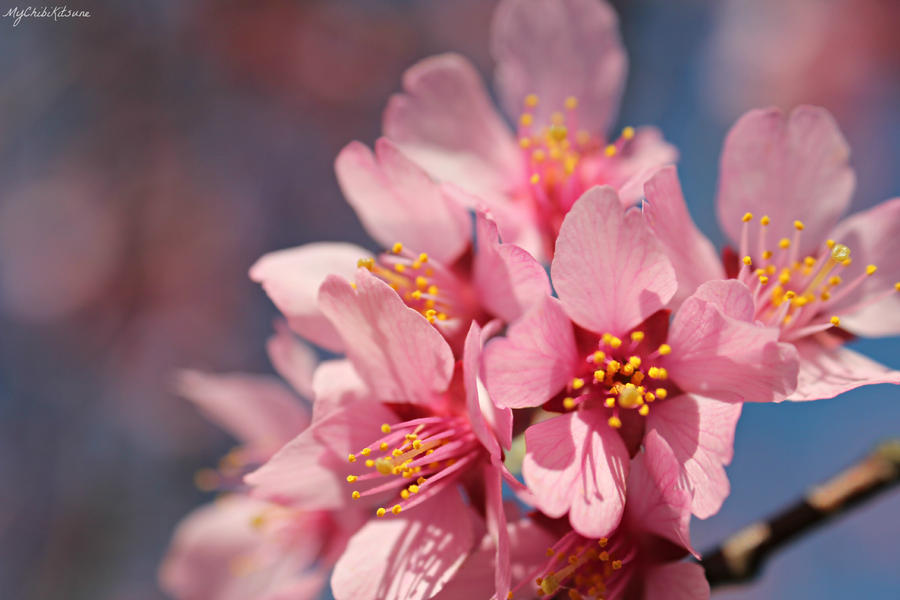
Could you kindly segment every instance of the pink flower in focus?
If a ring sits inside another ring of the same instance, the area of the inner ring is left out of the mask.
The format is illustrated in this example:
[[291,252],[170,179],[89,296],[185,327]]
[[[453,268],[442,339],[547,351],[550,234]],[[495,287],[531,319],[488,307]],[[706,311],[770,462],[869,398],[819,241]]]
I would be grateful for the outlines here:
[[[241,600],[255,598],[267,600],[314,599],[319,595],[327,579],[327,572],[342,552],[353,526],[359,519],[346,514],[339,522],[328,511],[304,511],[292,506],[283,506],[245,496],[239,480],[248,467],[261,464],[308,425],[308,413],[295,394],[275,378],[245,374],[211,375],[187,371],[179,377],[179,392],[198,406],[209,418],[234,435],[243,444],[224,457],[218,471],[207,470],[198,475],[198,484],[209,489],[233,489],[230,493],[194,511],[179,524],[160,570],[160,586],[178,600]],[[275,366],[302,396],[309,396],[315,358],[309,349],[298,343],[282,328],[269,342],[269,353]]]
[[693,491],[692,511],[704,519],[717,511],[729,488],[723,465],[731,461],[734,428],[744,401],[778,401],[793,391],[797,375],[796,352],[790,345],[777,343],[778,331],[753,324],[753,299],[745,284],[735,281],[708,281],[683,303],[669,325],[668,313],[661,311],[677,289],[673,268],[636,209],[624,212],[615,191],[606,187],[589,189],[573,206],[560,230],[550,276],[560,299],[547,298],[510,327],[506,337],[491,342],[485,350],[486,388],[501,407],[520,408],[544,405],[563,414],[531,426],[525,433],[527,452],[522,472],[542,511],[555,518],[568,513],[573,527],[584,536],[605,536],[617,526],[622,514],[630,458],[638,451],[646,432],[657,431],[674,452],[687,486]]
[[[484,393],[479,393],[478,372],[484,333],[473,322],[466,337],[461,361],[456,363],[449,345],[440,333],[383,281],[366,269],[360,269],[353,284],[334,274],[326,279],[319,292],[319,305],[341,339],[359,383],[341,393],[317,392],[313,425],[247,479],[255,495],[300,506],[341,507],[363,505],[378,515],[355,534],[336,566],[331,585],[336,598],[423,599],[433,597],[454,574],[478,540],[483,521],[497,542],[498,565],[507,563],[506,523],[501,501],[502,447],[510,447],[512,422],[510,409],[496,409]],[[505,597],[508,583],[507,569],[497,569],[496,591]],[[343,490],[336,490],[331,482],[337,476],[345,479]],[[460,497],[460,486],[466,490],[470,505]]]
[[384,134],[437,179],[454,183],[484,200],[497,219],[504,238],[527,249],[542,261],[552,256],[554,241],[564,215],[583,192],[592,185],[607,184],[619,189],[623,205],[634,203],[640,196],[643,182],[657,167],[676,161],[677,153],[654,128],[626,128],[616,140],[607,139],[606,132],[616,117],[628,64],[619,36],[617,18],[609,5],[599,0],[503,0],[495,13],[491,43],[497,66],[494,83],[507,115],[519,125],[511,132],[493,106],[473,66],[460,55],[448,54],[427,58],[408,70],[403,79],[404,92],[393,97],[384,113]]
[[787,116],[777,109],[748,111],[730,130],[723,149],[717,205],[721,225],[739,254],[728,253],[723,267],[710,244],[690,220],[674,168],[666,168],[647,182],[644,212],[647,221],[669,253],[681,284],[676,302],[704,281],[730,275],[745,283],[753,292],[752,319],[778,330],[781,341],[793,343],[800,355],[800,375],[792,401],[828,398],[865,384],[900,383],[900,374],[841,346],[849,335],[883,336],[900,334],[900,197],[840,221],[850,202],[855,182],[854,171],[848,166],[849,148],[829,113],[820,107],[800,106]]
[[526,251],[509,244],[501,244],[495,222],[482,211],[476,215],[477,252],[473,246],[471,218],[465,205],[479,204],[454,187],[434,183],[426,173],[404,156],[390,140],[382,139],[376,143],[375,153],[356,141],[347,146],[336,159],[336,169],[341,188],[367,230],[387,251],[376,257],[361,247],[345,243],[314,243],[265,255],[250,270],[251,278],[261,283],[273,302],[286,315],[293,330],[309,340],[337,353],[345,350],[342,340],[318,306],[318,287],[329,273],[350,278],[359,266],[366,268],[396,291],[405,303],[431,322],[458,352],[472,321],[484,323],[496,316],[508,322],[519,316],[533,299],[550,290],[544,270]]

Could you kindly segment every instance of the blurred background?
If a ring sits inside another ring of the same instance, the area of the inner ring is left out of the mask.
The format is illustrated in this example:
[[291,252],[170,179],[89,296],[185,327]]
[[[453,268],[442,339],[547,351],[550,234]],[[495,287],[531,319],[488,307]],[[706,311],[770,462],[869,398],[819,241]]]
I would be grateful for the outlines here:
[[[338,192],[331,165],[338,150],[353,138],[372,143],[379,132],[380,112],[406,66],[431,53],[453,50],[466,54],[489,77],[488,31],[494,2],[480,0],[130,1],[111,3],[78,2],[69,8],[92,11],[90,19],[0,21],[0,558],[0,599],[160,599],[155,572],[177,521],[209,497],[191,483],[196,470],[214,465],[233,443],[170,390],[175,368],[272,372],[263,348],[276,312],[245,272],[266,251],[317,240],[345,240],[373,246]],[[900,194],[900,2],[889,0],[634,0],[617,2],[631,68],[619,125],[656,124],[681,151],[680,170],[692,213],[703,230],[721,244],[713,210],[718,156],[726,128],[747,108],[823,104],[835,114],[853,149],[858,182],[855,210]],[[782,505],[861,456],[879,440],[900,434],[900,394],[882,385],[818,403],[746,407],[730,472],[733,493],[718,516],[694,526],[696,545],[702,549]],[[771,563],[756,586],[717,595],[722,598],[898,598],[900,579],[895,560],[900,552],[900,496],[894,492],[795,544]],[[856,342],[855,348],[900,369],[898,340]]]

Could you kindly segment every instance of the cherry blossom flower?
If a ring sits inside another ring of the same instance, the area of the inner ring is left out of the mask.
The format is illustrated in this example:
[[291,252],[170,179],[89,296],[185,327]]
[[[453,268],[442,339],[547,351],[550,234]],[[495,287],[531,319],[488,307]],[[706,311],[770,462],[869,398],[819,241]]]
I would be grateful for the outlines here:
[[727,251],[724,265],[717,260],[712,245],[691,222],[674,168],[665,168],[647,183],[644,211],[648,223],[671,257],[680,285],[676,302],[705,280],[731,275],[749,286],[753,293],[753,319],[778,330],[782,341],[795,345],[800,357],[799,384],[791,400],[826,399],[862,385],[900,382],[900,374],[840,345],[851,335],[883,336],[900,334],[900,197],[840,221],[849,204],[856,180],[848,163],[849,149],[834,120],[825,109],[803,105],[786,115],[777,109],[753,110],[742,116],[729,132],[723,149],[717,205],[721,225],[737,252]]
[[510,244],[501,244],[496,225],[488,214],[480,211],[476,216],[477,250],[473,247],[471,218],[465,205],[479,204],[454,187],[433,182],[425,172],[404,156],[392,142],[382,138],[376,144],[374,153],[357,141],[347,146],[336,159],[336,173],[346,197],[373,238],[388,250],[377,256],[360,247],[345,243],[315,243],[272,253],[261,258],[250,270],[250,277],[261,284],[298,334],[323,347],[336,352],[344,350],[340,336],[319,308],[317,294],[320,284],[329,273],[350,278],[360,265],[391,286],[402,299],[436,327],[458,351],[472,321],[483,323],[494,317],[509,321],[517,317],[534,297],[540,297],[549,287],[543,268],[522,249]]
[[274,377],[243,374],[213,375],[190,371],[179,376],[179,392],[198,406],[207,416],[240,441],[241,445],[227,454],[217,471],[208,470],[198,473],[198,486],[230,492],[215,501],[193,511],[178,526],[160,570],[160,586],[178,600],[241,600],[252,597],[265,600],[314,599],[319,595],[327,580],[328,570],[342,552],[357,516],[350,514],[337,521],[328,511],[306,511],[249,497],[239,481],[248,468],[261,464],[308,425],[309,414],[296,395],[309,396],[315,358],[309,349],[296,342],[283,327],[269,342],[269,355],[280,372],[294,387],[294,392]]
[[[479,367],[482,341],[496,327],[492,323],[484,332],[473,322],[466,337],[462,360],[457,363],[445,338],[386,283],[365,268],[359,270],[353,283],[333,274],[326,279],[319,292],[320,307],[342,340],[355,375],[345,375],[342,383],[329,376],[333,390],[317,393],[312,427],[284,447],[267,464],[246,478],[257,496],[308,508],[368,506],[375,517],[353,536],[335,568],[331,586],[336,598],[427,599],[438,593],[476,545],[484,522],[497,543],[498,565],[508,562],[507,532],[501,497],[502,447],[509,447],[513,420],[509,409],[497,409],[479,388]],[[507,569],[499,568],[496,584],[497,595],[504,598],[508,584]],[[346,480],[343,490],[332,486],[335,475]],[[464,503],[459,488],[464,488],[471,503]]]
[[486,383],[492,397],[500,406],[519,408],[541,406],[565,413],[533,425],[525,433],[527,452],[523,467],[524,478],[542,511],[555,518],[568,513],[573,527],[584,536],[599,537],[611,532],[621,519],[630,457],[636,453],[646,432],[657,430],[676,454],[685,483],[693,492],[692,511],[703,518],[716,512],[730,489],[723,468],[731,459],[734,428],[743,402],[779,401],[794,390],[797,375],[796,352],[791,345],[777,343],[778,331],[753,324],[753,296],[744,284],[735,280],[707,282],[682,304],[669,326],[668,314],[661,310],[676,291],[675,270],[635,209],[623,213],[617,194],[609,186],[590,189],[577,201],[562,224],[550,275],[560,300],[549,297],[510,326],[506,336],[490,342],[485,353]]
[[622,202],[629,205],[640,197],[643,181],[658,167],[676,160],[678,154],[653,127],[625,128],[615,140],[605,136],[616,115],[626,76],[627,61],[619,36],[617,18],[611,7],[601,0],[503,0],[495,13],[491,43],[496,63],[495,86],[507,115],[518,124],[512,132],[494,107],[474,67],[460,55],[446,54],[427,58],[410,68],[403,77],[403,92],[392,97],[383,118],[384,134],[437,179],[456,183],[485,202],[497,218],[503,238],[530,251],[540,260],[549,259],[562,218],[582,192],[593,185],[606,184],[619,188]]

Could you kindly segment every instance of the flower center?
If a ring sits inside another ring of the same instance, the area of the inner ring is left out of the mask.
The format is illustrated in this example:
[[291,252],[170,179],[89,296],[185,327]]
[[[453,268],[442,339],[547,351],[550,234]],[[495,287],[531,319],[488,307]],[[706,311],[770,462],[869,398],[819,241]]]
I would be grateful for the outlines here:
[[[868,265],[857,276],[845,282],[844,276],[852,263],[851,248],[829,239],[817,252],[803,257],[799,256],[799,245],[804,227],[802,221],[794,221],[794,233],[792,237],[778,240],[771,251],[767,233],[771,219],[764,215],[758,222],[756,256],[751,256],[749,239],[755,216],[748,212],[743,216],[740,246],[741,267],[737,277],[753,291],[756,309],[755,319],[782,329],[782,339],[792,340],[826,330],[840,325],[840,315],[863,308],[859,303],[849,306],[843,301],[878,270],[875,265]],[[883,299],[883,295],[865,300],[865,305]]]
[[466,419],[462,417],[440,417],[436,416],[411,420],[392,425],[383,423],[381,430],[384,435],[356,454],[349,454],[348,459],[351,464],[362,460],[365,467],[372,470],[361,475],[348,475],[347,483],[373,484],[364,491],[354,490],[351,494],[353,499],[399,490],[400,500],[389,509],[382,507],[375,512],[380,517],[387,513],[398,514],[403,510],[415,506],[455,482],[471,463],[482,456],[483,449]]
[[666,369],[652,364],[655,360],[670,353],[672,348],[666,343],[651,351],[644,342],[645,334],[641,331],[633,331],[626,342],[608,333],[603,334],[597,344],[597,349],[585,357],[586,375],[573,378],[567,387],[568,395],[562,400],[565,410],[573,410],[591,400],[600,400],[610,412],[609,425],[615,428],[622,427],[620,410],[635,410],[641,416],[648,415],[653,402],[664,399],[672,392],[672,384],[668,382],[668,373]]
[[441,264],[431,261],[426,253],[413,253],[398,242],[392,248],[390,252],[383,253],[376,258],[360,258],[357,265],[365,268],[385,282],[398,293],[407,305],[421,313],[431,324],[440,325],[455,321],[454,317],[464,316],[468,311],[464,298],[463,285],[455,275]]
[[592,540],[583,537],[574,532],[570,532],[547,550],[548,561],[541,570],[542,575],[535,579],[537,596],[551,597],[564,589],[571,600],[581,600],[585,598],[599,600],[614,597],[625,580],[622,576],[623,568],[630,557],[623,545],[614,539],[604,538]]

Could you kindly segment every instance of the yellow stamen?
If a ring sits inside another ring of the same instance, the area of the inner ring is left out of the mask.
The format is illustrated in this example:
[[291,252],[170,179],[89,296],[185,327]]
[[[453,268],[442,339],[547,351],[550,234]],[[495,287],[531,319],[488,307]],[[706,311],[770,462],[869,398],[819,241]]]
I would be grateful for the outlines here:
[[572,96],[566,98],[565,103],[565,108],[569,110],[574,110],[578,105],[578,101],[576,97]]
[[634,138],[635,134],[635,130],[632,126],[628,126],[623,129],[622,133],[622,137],[626,140],[630,140]]
[[839,317],[835,316],[832,316],[830,320],[831,324],[836,327],[840,325],[840,321]]
[[526,95],[524,102],[526,106],[530,108],[534,108],[538,104],[539,100],[537,95],[533,93]]
[[616,428],[616,429],[621,428],[622,424],[621,420],[617,417],[613,416],[608,419],[608,423],[611,427]]
[[751,221],[753,218],[753,214],[749,212],[748,212],[743,215],[742,220],[744,223]]

